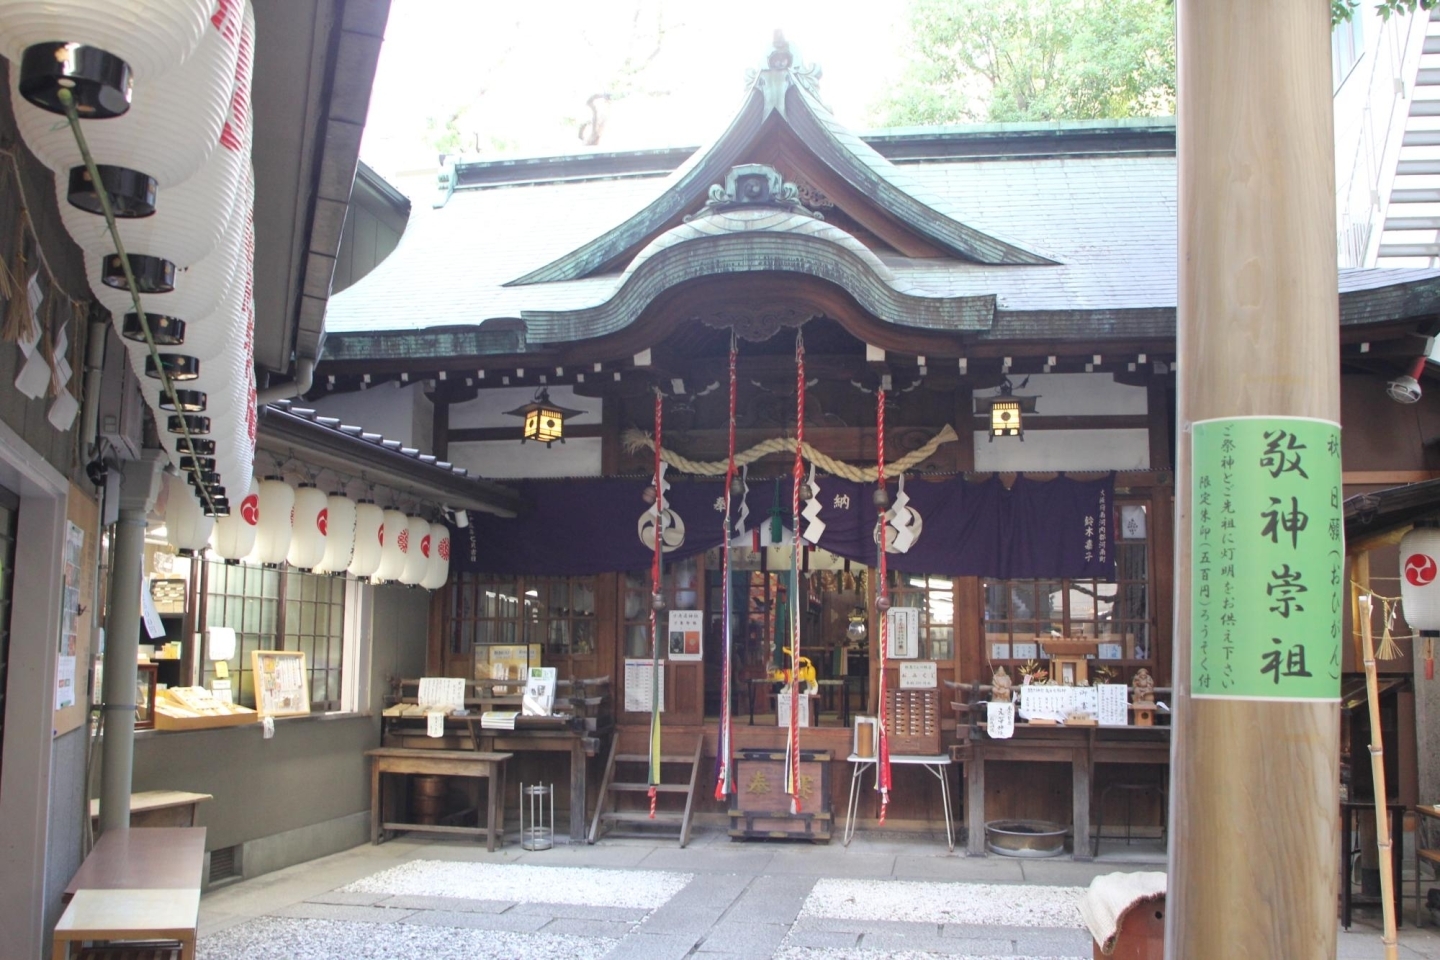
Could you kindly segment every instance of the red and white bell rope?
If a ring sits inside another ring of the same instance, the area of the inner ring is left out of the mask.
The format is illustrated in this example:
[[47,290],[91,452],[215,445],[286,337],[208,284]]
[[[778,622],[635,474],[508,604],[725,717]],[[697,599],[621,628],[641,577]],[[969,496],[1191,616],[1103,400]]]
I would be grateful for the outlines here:
[[654,482],[655,500],[653,506],[655,517],[652,569],[652,591],[650,621],[652,646],[651,695],[651,722],[649,746],[648,798],[650,819],[655,819],[658,788],[661,777],[661,725],[660,706],[663,693],[659,683],[659,612],[663,603],[662,556],[664,514],[662,442],[663,396],[657,388],[655,392],[654,417]]
[[876,391],[877,403],[877,486],[875,496],[879,531],[878,546],[876,601],[879,641],[879,692],[878,696],[879,744],[876,783],[880,796],[879,823],[884,825],[891,786],[891,771],[887,729],[886,686],[886,672],[888,649],[888,611],[890,604],[887,564],[887,536],[886,509],[888,498],[885,473],[885,390],[883,382]]
[[805,481],[805,464],[803,455],[806,381],[804,355],[803,333],[797,328],[795,352],[797,373],[796,390],[796,442],[792,481],[791,519],[792,529],[792,563],[789,607],[791,624],[790,635],[790,708],[785,771],[787,792],[790,796],[792,813],[799,814],[802,801],[799,768],[799,707],[802,683],[800,670],[801,654],[800,632],[801,620],[800,572],[802,565],[804,541],[800,533],[800,513],[801,491]]
[[723,801],[732,790],[732,726],[731,705],[732,647],[733,641],[731,563],[731,538],[732,494],[736,476],[735,458],[737,389],[736,369],[737,365],[737,338],[732,329],[728,359],[729,395],[727,464],[725,480],[722,552],[723,616],[722,687],[720,726],[717,747],[715,799]]

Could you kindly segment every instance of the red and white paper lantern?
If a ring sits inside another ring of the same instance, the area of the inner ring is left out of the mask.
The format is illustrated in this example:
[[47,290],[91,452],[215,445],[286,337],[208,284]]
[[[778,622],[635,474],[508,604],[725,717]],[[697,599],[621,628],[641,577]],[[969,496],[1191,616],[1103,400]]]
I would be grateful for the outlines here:
[[184,556],[195,556],[207,546],[214,523],[214,518],[205,515],[194,489],[182,475],[165,473],[166,502],[165,519],[168,543]]
[[327,544],[328,510],[328,496],[314,485],[304,484],[296,490],[292,519],[292,533],[286,560],[290,566],[305,570],[311,569],[323,558]]
[[430,543],[430,523],[418,515],[407,517],[408,537],[406,559],[398,578],[401,583],[408,585],[419,585],[423,579],[427,568]]
[[364,500],[356,505],[354,548],[348,569],[349,573],[359,578],[368,578],[374,575],[380,566],[382,549],[382,527],[384,523],[384,510],[371,501]]
[[1404,536],[1400,544],[1402,610],[1406,621],[1412,629],[1419,631],[1440,631],[1440,527],[1417,526]]
[[211,538],[211,549],[225,561],[238,561],[249,555],[254,548],[259,520],[259,481],[252,477],[247,489],[241,490],[238,485],[231,492],[232,511],[226,516],[217,519]]
[[408,523],[408,519],[404,513],[398,510],[384,510],[383,523],[380,531],[381,555],[379,564],[373,575],[374,579],[378,582],[398,580],[405,566],[410,546]]
[[429,555],[425,574],[420,585],[429,591],[442,588],[448,579],[451,544],[449,527],[442,523],[432,523],[430,529]]
[[295,500],[295,490],[278,477],[267,477],[259,483],[259,522],[254,550],[250,558],[260,564],[277,565],[285,561],[289,550],[291,535],[291,518]]
[[315,573],[343,573],[351,562],[355,538],[355,530],[357,505],[345,495],[331,494],[327,501],[326,546],[322,558],[313,568]]

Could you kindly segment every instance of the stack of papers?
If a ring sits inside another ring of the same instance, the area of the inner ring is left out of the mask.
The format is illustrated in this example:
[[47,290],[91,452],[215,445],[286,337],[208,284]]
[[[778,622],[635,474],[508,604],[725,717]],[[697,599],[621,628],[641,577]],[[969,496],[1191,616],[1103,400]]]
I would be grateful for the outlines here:
[[514,730],[516,718],[520,714],[516,711],[488,711],[481,714],[481,728],[488,729]]

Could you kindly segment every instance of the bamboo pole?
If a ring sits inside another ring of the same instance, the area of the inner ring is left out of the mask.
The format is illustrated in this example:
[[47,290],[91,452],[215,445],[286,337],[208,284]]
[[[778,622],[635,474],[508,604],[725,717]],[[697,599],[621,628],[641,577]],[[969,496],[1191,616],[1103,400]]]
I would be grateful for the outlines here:
[[1371,621],[1371,598],[1367,593],[1359,598],[1367,695],[1371,730],[1371,744],[1372,776],[1375,799],[1377,839],[1380,861],[1380,877],[1383,924],[1383,940],[1387,960],[1398,960],[1398,946],[1394,898],[1393,855],[1388,809],[1386,803],[1387,793],[1384,765],[1384,757],[1376,662]]
[[1339,859],[1338,666],[1335,702],[1204,699],[1192,697],[1192,598],[1195,467],[1191,438],[1195,421],[1240,416],[1301,416],[1339,422],[1339,369],[1329,5],[1311,0],[1177,0],[1179,229],[1178,328],[1179,387],[1176,519],[1175,691],[1166,954],[1172,960],[1254,957],[1314,960],[1336,956]]

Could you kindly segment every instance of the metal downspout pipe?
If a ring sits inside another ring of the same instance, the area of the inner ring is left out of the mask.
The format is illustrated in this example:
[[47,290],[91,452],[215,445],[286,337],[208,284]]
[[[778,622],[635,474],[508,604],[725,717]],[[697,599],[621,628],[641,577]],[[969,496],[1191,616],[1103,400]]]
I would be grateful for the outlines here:
[[313,383],[313,377],[316,361],[311,358],[297,358],[294,379],[290,382],[266,388],[257,392],[256,407],[261,408],[274,402],[300,396],[309,391]]
[[112,536],[111,557],[112,579],[103,664],[103,729],[100,805],[101,832],[129,828],[133,765],[137,658],[141,615],[146,517],[157,495],[163,455],[160,451],[146,450],[142,459],[124,463],[118,517]]

